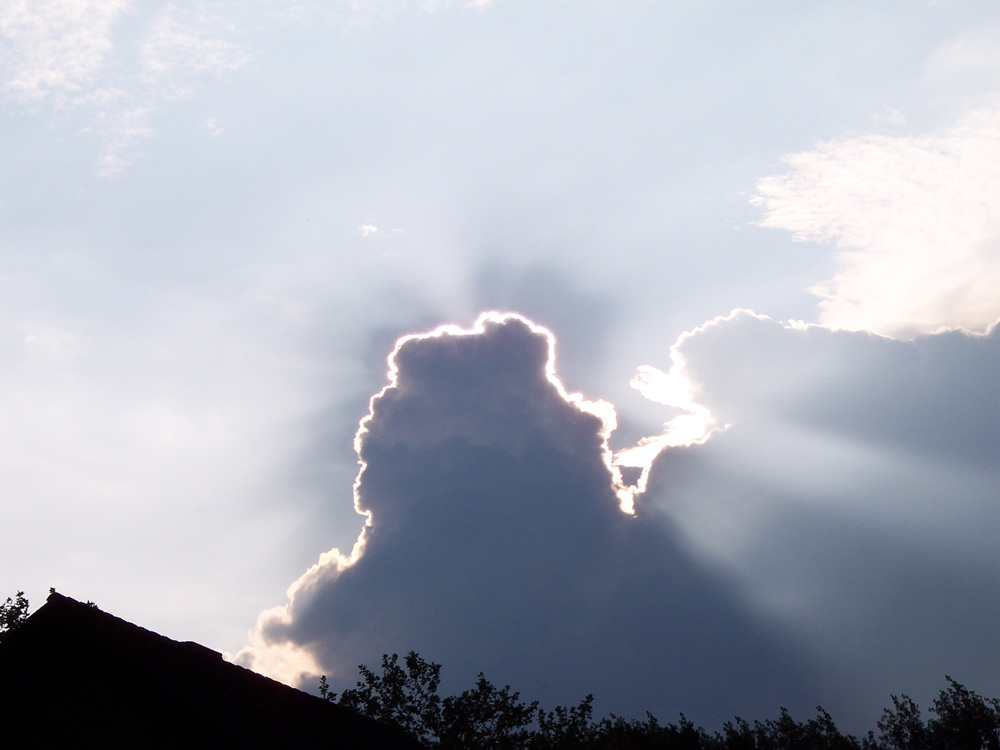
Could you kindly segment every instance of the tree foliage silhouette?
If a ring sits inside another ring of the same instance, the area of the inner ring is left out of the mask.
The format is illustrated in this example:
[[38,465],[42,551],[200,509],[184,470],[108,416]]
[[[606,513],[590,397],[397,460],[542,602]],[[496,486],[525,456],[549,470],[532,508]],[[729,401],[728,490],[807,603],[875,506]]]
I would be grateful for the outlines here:
[[[400,666],[397,654],[382,656],[382,675],[377,674],[363,665],[359,667],[361,678],[354,688],[346,690],[340,695],[339,703],[377,720],[393,724],[413,734],[424,743],[437,733],[441,720],[441,700],[437,693],[440,682],[440,666],[423,660],[414,651],[404,656],[404,665]],[[325,696],[332,701],[336,696],[326,688]]]
[[[410,651],[400,664],[397,654],[383,656],[381,675],[361,665],[358,684],[340,695],[338,702],[373,718],[394,724],[414,734],[426,747],[441,750],[805,750],[1000,750],[1000,701],[979,696],[950,677],[929,712],[934,715],[925,722],[916,703],[907,696],[891,696],[892,704],[877,723],[878,736],[871,732],[861,739],[840,732],[830,714],[818,706],[815,718],[798,722],[782,707],[777,718],[750,723],[739,717],[725,723],[720,731],[709,733],[681,714],[677,723],[661,724],[651,713],[641,720],[612,716],[595,721],[591,694],[574,707],[559,706],[548,712],[534,702],[526,703],[508,685],[498,690],[481,672],[474,687],[456,696],[439,696],[441,667]],[[329,701],[337,701],[324,675],[320,682],[320,694]]]
[[440,665],[424,660],[413,651],[405,656],[401,665],[397,654],[383,655],[380,675],[363,665],[359,667],[361,678],[354,687],[346,690],[338,697],[330,689],[325,676],[320,680],[320,695],[375,719],[393,724],[413,734],[427,746],[439,748],[523,748],[530,738],[529,728],[537,710],[537,703],[526,704],[507,686],[497,689],[481,672],[474,687],[458,695],[442,698],[437,694],[440,683]]
[[16,629],[27,619],[29,612],[29,602],[22,591],[17,591],[14,597],[7,597],[5,602],[0,605],[0,643],[5,639],[7,634]]
[[918,705],[905,694],[900,697],[891,696],[893,707],[885,709],[877,725],[880,731],[878,750],[1000,750],[1000,700],[985,698],[970,690],[947,675],[948,687],[940,692],[929,712],[936,715],[924,722]]

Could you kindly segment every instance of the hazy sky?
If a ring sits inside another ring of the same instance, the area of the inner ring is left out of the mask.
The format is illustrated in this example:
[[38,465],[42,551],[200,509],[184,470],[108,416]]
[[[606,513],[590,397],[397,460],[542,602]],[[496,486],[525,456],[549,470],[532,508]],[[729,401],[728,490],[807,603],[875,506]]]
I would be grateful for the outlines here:
[[680,710],[699,723],[823,706],[852,729],[870,728],[892,691],[926,702],[949,675],[978,691],[1000,696],[1000,463],[1000,200],[1000,11],[994,2],[623,2],[578,0],[243,2],[1,1],[0,25],[0,597],[23,589],[38,606],[50,586],[176,639],[198,641],[289,681],[326,672],[337,687],[384,652],[418,650],[464,688],[479,670],[549,704],[596,694],[598,710],[673,719]]

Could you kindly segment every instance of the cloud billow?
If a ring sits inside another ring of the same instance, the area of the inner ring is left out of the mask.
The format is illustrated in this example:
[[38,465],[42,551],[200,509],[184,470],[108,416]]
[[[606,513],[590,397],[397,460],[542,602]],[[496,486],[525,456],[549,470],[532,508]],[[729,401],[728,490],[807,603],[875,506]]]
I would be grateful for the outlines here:
[[[804,646],[821,662],[827,682],[823,707],[870,728],[890,693],[907,692],[925,706],[949,674],[986,694],[997,694],[1000,663],[994,643],[1000,620],[995,604],[1000,594],[996,533],[1000,525],[1000,429],[1000,326],[980,335],[951,331],[900,341],[859,331],[834,331],[825,327],[785,324],[738,310],[682,337],[674,349],[673,380],[682,379],[723,428],[703,443],[662,452],[650,469],[644,507],[678,529],[693,556],[735,581],[746,602]],[[673,381],[646,368],[641,386],[650,397]]]
[[414,650],[444,665],[456,688],[467,686],[478,671],[544,702],[573,702],[593,691],[602,709],[640,716],[646,708],[669,718],[682,710],[700,722],[717,723],[736,714],[762,715],[782,705],[809,712],[818,698],[795,649],[780,646],[720,580],[695,564],[660,521],[623,512],[605,444],[613,413],[563,392],[553,374],[551,337],[522,318],[486,316],[472,332],[445,331],[401,340],[394,355],[393,383],[374,398],[356,441],[363,466],[356,488],[356,505],[371,518],[351,559],[329,552],[290,589],[290,603],[262,615],[253,645],[240,659],[262,669],[280,652],[304,654],[338,686],[352,685],[358,663],[377,664],[381,653]]

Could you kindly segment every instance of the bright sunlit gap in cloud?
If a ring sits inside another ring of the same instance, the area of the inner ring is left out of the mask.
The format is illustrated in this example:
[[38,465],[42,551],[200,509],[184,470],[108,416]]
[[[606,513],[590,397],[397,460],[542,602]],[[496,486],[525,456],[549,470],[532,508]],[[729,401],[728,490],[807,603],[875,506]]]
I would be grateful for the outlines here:
[[645,398],[653,402],[679,409],[686,413],[674,417],[666,423],[661,435],[643,437],[637,445],[617,451],[615,461],[616,465],[642,469],[634,491],[638,495],[646,490],[651,466],[658,455],[667,448],[704,443],[717,428],[715,419],[709,410],[698,401],[698,389],[686,370],[687,363],[681,351],[684,341],[697,335],[715,321],[711,321],[703,326],[681,334],[670,349],[671,367],[666,373],[650,365],[640,366],[629,384]]

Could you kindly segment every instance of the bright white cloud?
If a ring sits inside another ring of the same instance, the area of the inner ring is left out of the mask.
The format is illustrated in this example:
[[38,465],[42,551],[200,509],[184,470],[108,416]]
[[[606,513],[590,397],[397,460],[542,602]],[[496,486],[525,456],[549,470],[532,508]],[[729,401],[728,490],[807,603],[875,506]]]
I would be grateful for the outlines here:
[[787,157],[789,172],[759,180],[755,201],[766,213],[759,226],[790,230],[798,240],[833,244],[838,250],[836,276],[811,288],[821,298],[819,322],[836,328],[867,329],[887,334],[907,336],[953,326],[982,331],[1000,315],[1000,170],[1000,99],[970,113],[949,129],[923,135],[852,134],[819,144],[815,149]]

